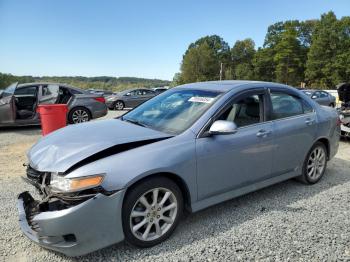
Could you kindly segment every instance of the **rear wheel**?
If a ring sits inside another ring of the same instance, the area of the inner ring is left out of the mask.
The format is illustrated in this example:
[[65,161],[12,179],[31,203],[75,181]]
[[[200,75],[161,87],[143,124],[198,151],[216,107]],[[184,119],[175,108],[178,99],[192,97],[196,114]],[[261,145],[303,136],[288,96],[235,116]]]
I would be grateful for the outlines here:
[[334,108],[335,106],[334,102],[333,104],[332,102],[329,106]]
[[114,105],[114,108],[117,110],[123,110],[125,105],[124,104],[122,101],[116,101]]
[[68,116],[68,120],[70,124],[75,124],[85,122],[87,122],[91,120],[91,116],[89,110],[83,107],[76,107],[78,108],[73,108],[70,112]]
[[318,182],[322,177],[326,169],[327,163],[327,150],[324,144],[320,142],[316,142],[309,152],[304,162],[302,173],[302,174],[299,178],[303,183],[310,184],[314,184]]
[[181,191],[177,185],[172,180],[162,177],[153,177],[138,184],[127,193],[123,206],[123,228],[126,240],[131,244],[142,247],[149,247],[160,243],[169,237],[176,227],[182,214],[183,208],[183,200]]

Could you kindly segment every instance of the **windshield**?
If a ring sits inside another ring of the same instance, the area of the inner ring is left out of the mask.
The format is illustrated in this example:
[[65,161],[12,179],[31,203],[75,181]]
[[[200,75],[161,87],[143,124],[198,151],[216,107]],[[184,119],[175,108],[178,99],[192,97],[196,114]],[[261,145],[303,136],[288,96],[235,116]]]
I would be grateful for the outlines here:
[[16,83],[18,82],[14,83],[9,86],[1,93],[1,97],[3,98],[8,96],[12,96],[14,93],[18,83]]
[[163,93],[148,101],[126,114],[122,118],[122,120],[131,122],[136,124],[154,129],[165,133],[178,134],[182,132],[191,126],[219,97],[221,93],[212,91],[176,89]]

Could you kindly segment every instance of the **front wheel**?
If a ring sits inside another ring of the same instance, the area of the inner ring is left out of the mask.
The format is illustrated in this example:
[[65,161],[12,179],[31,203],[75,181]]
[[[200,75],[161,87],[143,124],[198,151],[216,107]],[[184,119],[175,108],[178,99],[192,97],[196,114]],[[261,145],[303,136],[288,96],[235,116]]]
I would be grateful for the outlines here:
[[73,108],[70,112],[68,116],[68,120],[70,124],[74,124],[86,122],[90,121],[91,117],[90,113],[87,108],[81,107],[76,107],[78,108]]
[[180,190],[176,183],[169,179],[164,177],[155,177],[143,181],[135,186],[126,194],[123,206],[123,228],[126,240],[132,244],[141,247],[149,247],[160,243],[169,237],[175,229],[182,214],[183,208],[183,198]]
[[304,162],[302,173],[302,174],[299,178],[303,183],[308,184],[314,184],[318,182],[322,177],[323,176],[326,169],[327,163],[327,150],[324,144],[320,142],[316,142],[309,152]]

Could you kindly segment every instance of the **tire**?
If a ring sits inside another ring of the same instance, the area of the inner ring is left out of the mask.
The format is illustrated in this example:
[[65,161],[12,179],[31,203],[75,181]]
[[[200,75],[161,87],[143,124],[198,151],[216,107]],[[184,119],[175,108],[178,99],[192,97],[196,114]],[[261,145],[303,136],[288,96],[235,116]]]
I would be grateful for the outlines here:
[[[123,229],[126,241],[131,244],[140,247],[150,247],[159,244],[169,237],[175,229],[178,224],[183,212],[183,197],[180,189],[174,181],[164,177],[155,177],[144,180],[129,189],[124,199],[122,214],[122,219]],[[156,189],[158,189],[157,198],[158,199],[155,203],[153,199]],[[148,209],[144,203],[144,199],[148,203],[149,207]],[[164,201],[166,194],[168,195],[168,198]],[[130,216],[133,212],[134,217]],[[135,231],[131,229],[135,227]],[[164,202],[162,205],[162,199]]]
[[[327,151],[326,147],[323,143],[319,142],[316,142],[312,147],[308,153],[305,160],[304,161],[302,171],[302,175],[297,179],[300,181],[306,184],[315,184],[321,179],[325,172],[327,165]],[[317,156],[319,153],[316,152],[320,151],[321,152],[318,158]],[[315,157],[319,160],[315,163]]]
[[68,122],[71,124],[75,124],[85,122],[87,122],[91,120],[91,114],[89,110],[83,107],[75,107],[69,112],[68,117]]
[[116,110],[123,110],[125,106],[124,102],[119,100],[115,102],[113,108]]
[[333,108],[335,107],[335,104],[333,103],[332,102],[329,106]]

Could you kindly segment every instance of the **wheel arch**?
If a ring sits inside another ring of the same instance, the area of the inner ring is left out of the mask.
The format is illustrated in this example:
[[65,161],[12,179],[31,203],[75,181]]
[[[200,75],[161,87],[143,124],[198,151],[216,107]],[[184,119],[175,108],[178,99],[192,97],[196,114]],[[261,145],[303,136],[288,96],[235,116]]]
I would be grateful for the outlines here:
[[190,212],[192,211],[191,204],[191,196],[190,191],[186,183],[181,177],[176,174],[168,172],[161,172],[157,173],[154,173],[141,178],[135,181],[127,187],[127,189],[125,193],[125,195],[131,190],[138,184],[148,179],[155,177],[164,177],[169,179],[176,183],[177,185],[180,189],[183,197],[185,210]]
[[76,105],[78,106],[75,106],[69,109],[67,116],[67,119],[70,123],[71,121],[71,114],[73,111],[74,110],[79,108],[83,108],[83,109],[87,110],[88,113],[90,117],[90,119],[93,119],[93,115],[91,111],[88,107],[80,105]]
[[314,144],[318,142],[320,142],[324,144],[326,148],[327,152],[327,160],[329,159],[330,155],[330,143],[328,139],[324,137],[319,138],[318,140],[316,140]]

